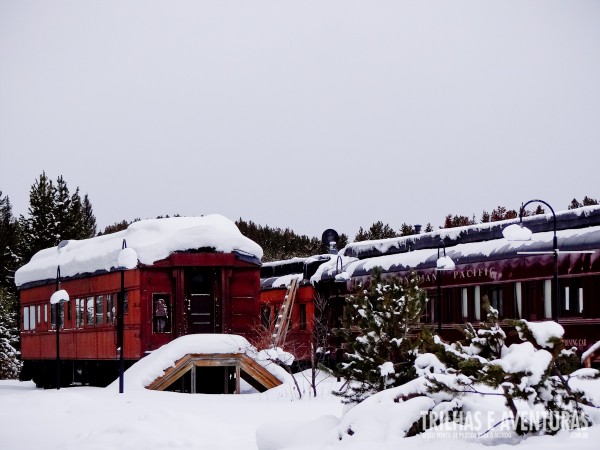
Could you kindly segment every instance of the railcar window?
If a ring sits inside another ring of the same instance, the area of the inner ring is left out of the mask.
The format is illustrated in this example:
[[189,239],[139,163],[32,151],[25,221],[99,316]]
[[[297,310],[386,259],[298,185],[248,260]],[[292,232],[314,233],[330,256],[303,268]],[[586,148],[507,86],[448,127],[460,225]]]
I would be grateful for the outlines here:
[[76,297],[75,302],[76,327],[82,327],[84,326],[85,306],[85,299],[81,298],[77,298]]
[[462,288],[461,295],[462,302],[461,306],[462,318],[464,319],[468,319],[469,315],[468,300],[468,289],[466,288]]
[[29,322],[30,320],[29,326],[30,330],[35,330],[36,326],[36,307],[34,306],[30,306],[29,309]]
[[580,314],[583,313],[583,288],[580,287],[578,290],[578,311]]
[[59,322],[60,326],[64,327],[64,304],[63,302],[52,305],[51,306],[51,326],[55,328],[56,328],[57,324],[57,312],[58,310],[58,314]]
[[267,305],[268,306],[262,306],[261,309],[261,323],[263,328],[267,329],[267,330],[271,328],[272,323],[271,314],[271,307]]
[[521,282],[516,282],[515,285],[515,294],[516,308],[517,318],[523,318],[522,301],[522,286]]
[[299,304],[299,326],[300,330],[306,330],[307,328],[306,304]]
[[30,329],[29,312],[29,307],[25,306],[23,309],[23,330],[26,331]]
[[65,302],[60,302],[59,304],[58,302],[59,318],[59,324],[61,328],[64,328],[65,324]]
[[114,322],[115,311],[114,306],[113,294],[108,294],[104,297],[106,297],[106,322],[109,324],[113,324]]
[[481,287],[479,286],[475,286],[474,289],[474,310],[475,320],[480,321],[481,319]]
[[37,323],[40,324],[41,322],[41,307],[39,304],[37,307],[37,314],[36,312],[37,318]]
[[160,293],[153,293],[153,329],[154,333],[171,333],[171,328],[170,323],[171,319],[170,302],[170,297],[168,294]]
[[89,297],[87,298],[86,309],[86,321],[87,325],[94,325],[95,314],[94,313],[94,297]]
[[104,297],[105,296],[101,295],[96,297],[95,306],[95,315],[96,325],[100,325],[104,323]]
[[489,292],[491,306],[497,310],[498,310],[499,317],[503,317],[504,315],[503,293],[502,288],[491,288]]
[[48,306],[46,303],[44,306],[44,321],[47,325],[48,321]]
[[544,317],[549,320],[552,316],[552,280],[544,280]]

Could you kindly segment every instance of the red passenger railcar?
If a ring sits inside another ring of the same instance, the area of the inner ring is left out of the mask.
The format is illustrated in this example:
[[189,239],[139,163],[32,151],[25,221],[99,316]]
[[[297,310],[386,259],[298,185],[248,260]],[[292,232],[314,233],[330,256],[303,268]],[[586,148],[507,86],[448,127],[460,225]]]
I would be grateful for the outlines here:
[[[24,366],[21,378],[34,380],[38,386],[51,387],[55,385],[57,346],[57,321],[60,325],[58,336],[61,384],[80,383],[106,385],[117,377],[117,300],[121,290],[121,276],[124,276],[124,356],[127,366],[180,335],[195,333],[234,333],[251,338],[259,320],[259,274],[262,251],[259,246],[242,236],[233,223],[219,215],[199,218],[176,218],[137,222],[122,232],[81,241],[70,241],[54,248],[41,251],[26,265],[17,271],[16,279],[19,286],[22,318],[21,349]],[[123,240],[138,253],[139,261],[133,270],[121,270],[117,262]],[[60,288],[68,292],[70,300],[57,306],[48,302],[57,288],[57,277],[60,270]]]

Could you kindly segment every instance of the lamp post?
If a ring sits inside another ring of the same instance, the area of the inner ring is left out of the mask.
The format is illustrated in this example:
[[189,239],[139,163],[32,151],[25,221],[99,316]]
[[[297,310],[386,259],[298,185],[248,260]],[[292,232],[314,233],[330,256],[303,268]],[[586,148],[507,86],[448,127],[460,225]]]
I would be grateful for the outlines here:
[[553,254],[553,272],[554,294],[554,306],[552,314],[552,319],[558,323],[560,316],[560,305],[558,279],[558,253],[594,253],[594,251],[559,251],[557,237],[557,220],[555,212],[551,205],[544,201],[539,199],[533,199],[521,205],[519,216],[519,224],[513,224],[506,227],[503,231],[503,236],[509,240],[516,241],[530,241],[533,233],[523,225],[523,216],[525,211],[525,207],[531,203],[537,202],[546,205],[550,210],[553,216],[553,247],[552,251],[522,251],[516,253],[518,254]]
[[538,199],[534,199],[522,204],[519,214],[519,223],[522,227],[523,216],[525,209],[525,207],[531,203],[536,202],[542,203],[548,207],[552,213],[553,217],[553,248],[552,252],[553,256],[553,273],[554,293],[555,299],[554,303],[553,320],[558,322],[560,315],[560,305],[558,279],[558,255],[557,232],[557,221],[554,209],[545,201]]
[[51,295],[50,301],[51,307],[55,309],[56,327],[56,367],[55,378],[56,390],[60,389],[61,385],[60,362],[60,328],[61,324],[60,315],[60,305],[65,302],[69,302],[69,296],[66,290],[60,290],[60,265],[57,265],[56,282],[55,292]]
[[125,270],[134,269],[137,265],[137,254],[133,248],[127,248],[127,244],[125,239],[122,240],[122,248],[118,256],[118,265],[117,269],[121,271],[120,292],[118,299],[117,328],[117,343],[119,355],[119,393],[124,393],[124,315],[125,285],[124,278]]
[[558,254],[559,252],[557,242],[557,221],[555,212],[551,205],[544,201],[539,199],[532,199],[521,205],[519,213],[519,224],[514,224],[510,225],[503,230],[503,236],[509,240],[514,241],[527,241],[531,240],[532,232],[523,225],[523,218],[526,206],[535,202],[542,203],[550,209],[553,217],[553,248],[551,252],[547,251],[521,251],[516,254],[553,254],[553,273],[554,295],[554,307],[552,313],[552,319],[558,323],[560,314],[559,313],[560,305],[558,279]]
[[[438,333],[441,333],[442,323],[441,295],[441,279],[443,271],[451,270],[455,270],[455,264],[451,258],[446,255],[446,250],[445,245],[443,240],[440,240],[438,244],[438,250],[436,264],[436,270],[437,274],[436,278],[437,282],[437,303],[436,307],[437,311],[437,315]],[[443,249],[443,254],[444,255],[440,256],[440,250]]]

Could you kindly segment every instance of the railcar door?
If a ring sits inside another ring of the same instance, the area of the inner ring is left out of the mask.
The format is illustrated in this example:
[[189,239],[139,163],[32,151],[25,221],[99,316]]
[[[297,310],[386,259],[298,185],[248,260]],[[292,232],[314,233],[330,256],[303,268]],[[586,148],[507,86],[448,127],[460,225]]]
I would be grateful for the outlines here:
[[188,333],[192,334],[205,333],[215,333],[220,332],[220,306],[217,300],[217,273],[216,269],[195,268],[189,270],[187,274],[187,286],[186,293]]

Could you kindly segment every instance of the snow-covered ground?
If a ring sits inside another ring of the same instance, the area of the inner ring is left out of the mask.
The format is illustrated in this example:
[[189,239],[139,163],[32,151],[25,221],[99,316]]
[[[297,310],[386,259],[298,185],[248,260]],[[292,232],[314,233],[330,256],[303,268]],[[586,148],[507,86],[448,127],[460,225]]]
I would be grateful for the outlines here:
[[[341,386],[334,379],[322,375],[317,399],[311,396],[307,378],[300,373],[297,377],[304,397],[299,399],[292,383],[288,382],[279,387],[261,394],[222,395],[184,394],[131,389],[120,395],[114,386],[107,388],[74,387],[57,390],[40,390],[30,382],[0,381],[0,440],[2,449],[76,449],[80,450],[125,448],[133,450],[172,449],[273,449],[277,448],[312,449],[419,449],[425,446],[430,450],[484,449],[486,442],[452,437],[452,433],[439,433],[426,437],[400,438],[389,427],[394,421],[373,413],[373,407],[355,409],[354,416],[374,430],[379,426],[384,432],[355,440],[345,437],[341,442],[337,438],[338,431],[348,420],[357,421],[352,415],[343,416],[344,408],[339,399],[330,393]],[[576,447],[580,450],[597,449],[600,441],[600,424],[577,432],[561,432],[556,436],[531,437],[519,443],[519,450],[546,449]],[[500,444],[495,448],[508,449],[510,444]],[[382,405],[381,412],[390,411],[389,405]],[[489,440],[487,444],[498,444],[498,440]]]
[[[277,349],[259,352],[243,337],[234,335],[188,335],[170,342],[135,364],[125,372],[125,393],[118,394],[118,381],[105,388],[77,387],[49,390],[36,389],[32,382],[0,381],[0,448],[13,450],[32,449],[72,449],[83,450],[125,448],[129,450],[177,449],[258,449],[262,450],[293,449],[417,449],[425,445],[430,449],[475,448],[491,445],[503,448],[517,443],[520,450],[577,446],[579,450],[596,449],[600,440],[600,409],[586,407],[586,413],[596,426],[581,428],[573,432],[561,431],[555,436],[520,438],[507,430],[495,429],[495,434],[473,435],[474,427],[457,429],[442,427],[412,438],[403,438],[407,429],[435,404],[430,396],[423,396],[426,390],[426,374],[436,373],[437,377],[453,377],[430,368],[442,364],[431,354],[420,355],[415,364],[420,377],[403,385],[376,394],[350,409],[333,393],[345,386],[326,372],[318,372],[316,397],[310,385],[310,370],[296,374],[295,379],[272,361],[291,363],[291,355]],[[256,360],[283,382],[280,386],[260,394],[243,382],[240,395],[213,395],[152,391],[144,388],[188,353],[242,353]],[[503,398],[495,395],[480,395],[486,389],[481,386],[463,399],[463,410],[484,423],[482,430],[490,429],[505,409]],[[600,382],[595,369],[582,369],[571,375],[569,385],[585,393],[588,402],[600,405]],[[507,361],[519,353],[519,364],[528,364],[534,376],[532,358],[515,351],[526,347],[527,343],[508,347]],[[548,332],[555,327],[551,326],[533,328],[541,346],[546,344]],[[451,396],[443,403],[451,409],[456,399]],[[439,402],[433,411],[443,412]]]
[[301,383],[307,388],[304,399],[300,401],[292,385],[286,384],[261,394],[222,395],[184,394],[134,389],[118,394],[118,388],[104,388],[78,387],[49,390],[36,389],[31,382],[0,381],[0,448],[9,450],[34,449],[109,449],[122,448],[130,450],[175,449],[256,449],[256,428],[267,423],[283,419],[292,423],[312,421],[324,415],[340,416],[342,409],[339,400],[329,395],[333,380],[329,379],[319,384],[319,391],[324,395],[320,398],[309,398],[306,382]]

